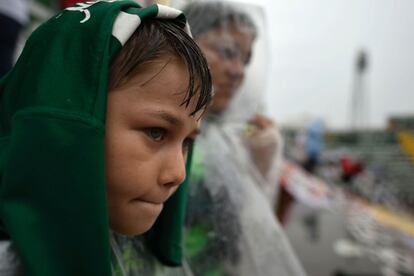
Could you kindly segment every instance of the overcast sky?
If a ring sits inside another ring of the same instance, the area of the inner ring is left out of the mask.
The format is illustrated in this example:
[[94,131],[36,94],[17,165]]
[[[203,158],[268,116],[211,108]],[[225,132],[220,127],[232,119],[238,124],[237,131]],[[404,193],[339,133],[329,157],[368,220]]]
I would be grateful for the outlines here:
[[324,118],[330,128],[343,128],[349,125],[350,98],[352,89],[355,58],[359,49],[364,48],[369,54],[369,70],[366,75],[366,83],[368,96],[367,107],[369,114],[368,120],[372,127],[384,127],[387,116],[398,114],[414,114],[414,0],[408,0],[295,0],[273,0],[260,2],[267,2],[267,24],[271,39],[271,63],[269,71],[269,82],[266,99],[269,104],[268,110],[275,119],[282,123],[293,120],[306,114],[313,117],[318,116]]

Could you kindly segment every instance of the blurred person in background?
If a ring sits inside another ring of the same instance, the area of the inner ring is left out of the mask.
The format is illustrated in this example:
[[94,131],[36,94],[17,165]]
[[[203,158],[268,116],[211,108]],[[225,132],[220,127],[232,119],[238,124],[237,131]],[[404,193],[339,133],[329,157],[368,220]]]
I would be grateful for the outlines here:
[[86,0],[60,0],[60,7],[63,9],[73,6],[77,3],[84,2],[86,2]]
[[[185,253],[190,268],[195,275],[304,275],[303,269],[295,256],[287,239],[276,219],[273,208],[278,179],[271,176],[277,169],[282,152],[280,134],[272,121],[263,115],[255,115],[247,121],[237,123],[226,121],[226,114],[245,77],[245,70],[251,59],[253,45],[258,33],[257,29],[250,15],[230,3],[222,2],[194,2],[183,8],[189,22],[194,38],[206,56],[212,75],[215,95],[202,126],[201,135],[194,150],[194,160],[190,182],[186,224]],[[233,112],[245,112],[245,106],[237,106]]]
[[82,1],[80,0],[60,0],[60,6],[63,10],[64,9],[68,7],[72,6],[77,3]]
[[28,11],[27,0],[1,0],[0,3],[0,78],[2,77],[12,68],[14,61],[15,52],[19,36],[21,32],[24,28],[28,21]]
[[306,154],[306,158],[303,164],[303,168],[310,173],[314,173],[319,161],[320,156],[323,148],[324,132],[324,128],[323,121],[319,119],[312,121],[308,127],[306,131],[305,148]]

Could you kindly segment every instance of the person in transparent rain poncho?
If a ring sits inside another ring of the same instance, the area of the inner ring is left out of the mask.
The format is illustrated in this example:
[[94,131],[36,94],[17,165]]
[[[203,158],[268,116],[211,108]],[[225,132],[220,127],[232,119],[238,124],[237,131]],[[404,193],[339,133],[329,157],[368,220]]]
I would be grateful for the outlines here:
[[[193,164],[190,180],[186,222],[185,251],[186,260],[194,275],[290,275],[296,276],[305,274],[274,214],[274,207],[277,190],[277,172],[282,150],[280,137],[276,128],[271,120],[262,115],[252,114],[244,120],[248,108],[242,105],[243,100],[237,99],[237,107],[232,106],[233,99],[240,89],[245,76],[245,70],[253,54],[253,45],[259,34],[256,27],[249,14],[241,11],[240,7],[227,2],[194,2],[182,8],[191,27],[194,38],[207,58],[212,75],[215,94],[201,129],[201,136],[194,149]],[[228,113],[243,112],[244,117]]]

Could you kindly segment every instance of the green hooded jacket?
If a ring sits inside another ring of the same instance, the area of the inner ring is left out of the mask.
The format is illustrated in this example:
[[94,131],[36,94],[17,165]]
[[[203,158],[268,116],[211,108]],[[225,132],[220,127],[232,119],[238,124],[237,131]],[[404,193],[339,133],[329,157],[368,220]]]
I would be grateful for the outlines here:
[[[179,11],[159,5],[141,8],[136,2],[107,0],[83,3],[65,10],[45,23],[33,32],[13,70],[0,81],[0,218],[2,227],[12,240],[21,259],[25,275],[97,275],[102,276],[111,274],[108,218],[106,202],[104,160],[105,117],[108,73],[110,62],[140,23],[147,18],[177,18],[183,21],[183,28],[189,30],[184,17]],[[184,183],[165,205],[164,209],[153,228],[147,235],[147,240],[152,252],[165,264],[174,266],[181,264],[181,240],[185,201],[186,182]]]

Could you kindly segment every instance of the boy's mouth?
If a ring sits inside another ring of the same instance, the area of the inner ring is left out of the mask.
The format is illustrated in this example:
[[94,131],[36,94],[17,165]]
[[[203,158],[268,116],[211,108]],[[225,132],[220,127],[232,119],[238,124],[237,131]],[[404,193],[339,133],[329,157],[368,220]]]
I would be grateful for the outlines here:
[[162,211],[164,206],[163,202],[157,201],[151,201],[139,199],[138,198],[131,201],[131,205],[134,210],[140,213],[140,216],[148,217],[152,217],[156,218],[161,212]]
[[134,201],[138,201],[151,204],[157,205],[164,204],[165,201],[159,200],[149,200],[138,198],[131,200]]

